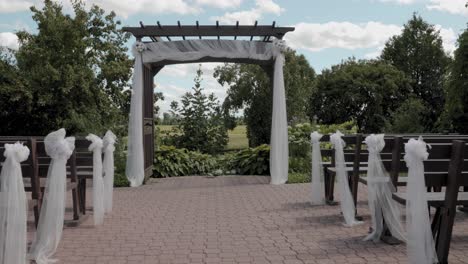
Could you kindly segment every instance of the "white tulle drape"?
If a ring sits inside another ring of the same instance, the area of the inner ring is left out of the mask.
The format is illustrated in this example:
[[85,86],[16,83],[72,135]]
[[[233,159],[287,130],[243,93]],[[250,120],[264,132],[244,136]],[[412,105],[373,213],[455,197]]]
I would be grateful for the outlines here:
[[126,175],[130,183],[130,187],[137,187],[144,183],[144,161],[143,138],[143,70],[142,53],[144,49],[144,44],[140,42],[136,42],[132,49],[133,54],[135,58],[133,75],[132,90],[130,111],[128,133],[128,143],[126,167]]
[[30,152],[28,148],[19,143],[13,144],[5,144],[5,150],[3,154],[6,158],[0,176],[0,264],[6,264],[10,263],[23,264],[27,264],[27,200],[23,183],[21,167],[20,163],[28,158]]
[[286,47],[283,41],[275,40],[271,43],[254,41],[232,40],[193,40],[144,43],[136,42],[133,48],[135,59],[129,127],[128,148],[126,174],[132,187],[142,185],[144,179],[142,111],[143,87],[143,63],[152,63],[164,61],[189,62],[205,58],[233,59],[274,60],[273,101],[270,161],[271,184],[284,184],[288,178],[288,139],[285,92],[283,75],[284,57],[282,53]]
[[321,205],[325,204],[324,180],[321,151],[320,148],[320,140],[323,135],[315,131],[310,134],[311,142],[312,154],[311,163],[311,203],[314,205]]
[[405,154],[404,159],[407,165],[408,169],[407,197],[406,206],[407,238],[407,254],[410,263],[427,264],[437,263],[438,261],[435,249],[435,245],[432,234],[427,200],[426,195],[426,188],[424,174],[424,166],[423,161],[428,159],[427,145],[420,137],[418,140],[410,139],[405,145]]
[[344,225],[349,227],[363,223],[355,219],[355,206],[349,185],[348,176],[346,170],[344,155],[344,151],[345,143],[342,139],[343,134],[339,131],[338,131],[330,136],[330,140],[335,150],[335,161],[336,175],[338,182],[337,182],[340,198],[341,210],[343,214],[345,221]]
[[104,208],[104,185],[103,172],[102,155],[103,141],[97,136],[93,134],[89,134],[86,139],[92,142],[89,146],[88,149],[93,152],[93,213],[94,225],[99,225],[103,224],[105,211]]
[[369,153],[367,174],[368,188],[368,200],[372,223],[373,232],[368,235],[364,240],[368,240],[379,241],[384,229],[384,220],[392,235],[394,237],[402,241],[406,240],[403,226],[401,220],[401,212],[400,207],[397,202],[392,199],[392,194],[396,191],[390,179],[389,175],[385,169],[381,159],[380,154],[385,145],[384,134],[376,135],[372,134],[365,138],[364,142],[367,146],[367,149]]
[[107,213],[112,212],[113,202],[113,197],[114,175],[114,154],[116,138],[117,138],[113,132],[109,130],[106,133],[103,139],[103,146],[104,158],[103,163],[104,185],[104,208]]
[[75,145],[75,137],[69,137],[65,138],[66,132],[63,128],[47,135],[44,140],[46,153],[52,158],[49,166],[46,183],[37,231],[29,253],[31,259],[35,260],[37,264],[46,264],[55,262],[58,260],[51,259],[57,248],[61,238],[63,228],[65,207],[66,181],[66,163],[68,159],[73,153]]

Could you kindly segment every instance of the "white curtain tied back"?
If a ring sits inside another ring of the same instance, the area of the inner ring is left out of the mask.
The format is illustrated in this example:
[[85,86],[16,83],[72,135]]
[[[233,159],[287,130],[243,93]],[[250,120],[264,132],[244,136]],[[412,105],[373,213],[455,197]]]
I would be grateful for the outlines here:
[[406,211],[407,233],[407,252],[409,263],[426,264],[438,263],[435,246],[432,234],[426,192],[426,187],[424,175],[424,166],[423,161],[428,159],[427,145],[420,136],[419,140],[411,139],[405,145],[405,154],[404,159],[408,168],[408,180],[406,192],[407,192]]
[[3,164],[2,170],[0,176],[0,264],[6,264],[10,263],[27,264],[27,200],[24,188],[21,167],[20,163],[26,160],[30,153],[28,148],[19,143],[14,144],[5,144],[5,150],[3,154],[6,159]]
[[284,88],[283,69],[285,60],[282,52],[287,48],[284,41],[274,39],[273,43],[237,40],[192,40],[145,43],[136,42],[132,49],[135,57],[128,135],[128,145],[126,174],[132,187],[140,186],[144,182],[143,141],[143,119],[142,115],[143,93],[143,64],[159,62],[167,60],[182,62],[190,62],[207,57],[214,58],[233,58],[259,60],[274,60],[273,101],[270,159],[271,184],[284,184],[288,178],[288,139],[285,92]]
[[311,203],[314,205],[321,205],[325,204],[324,183],[324,177],[323,172],[322,159],[320,147],[320,139],[324,136],[316,131],[310,134],[310,136],[312,149],[312,153],[311,157],[312,161],[311,172],[311,192],[312,190],[311,199]]
[[93,216],[95,225],[99,225],[103,223],[104,219],[104,186],[102,156],[103,141],[97,136],[93,134],[90,134],[85,138],[93,143],[89,144],[88,150],[93,152]]
[[103,139],[103,146],[104,158],[103,162],[104,184],[104,208],[107,213],[112,211],[113,203],[113,197],[114,175],[114,154],[116,138],[117,138],[113,132],[109,130],[106,133]]
[[75,146],[75,137],[69,137],[65,138],[66,132],[63,128],[47,135],[44,140],[46,154],[52,158],[49,166],[46,183],[37,231],[29,253],[31,259],[35,260],[37,264],[46,264],[58,261],[51,258],[55,253],[61,238],[64,220],[66,193],[66,162],[73,153]]
[[371,214],[372,226],[373,232],[368,235],[364,240],[369,240],[378,241],[383,233],[384,231],[384,220],[394,238],[404,241],[405,239],[404,229],[401,220],[401,211],[399,206],[392,198],[392,194],[396,190],[392,183],[388,174],[381,160],[380,153],[385,145],[384,134],[376,135],[372,134],[365,138],[364,142],[367,146],[367,149],[369,153],[367,173],[368,189],[368,201]]
[[357,221],[355,218],[355,207],[351,191],[349,187],[349,183],[345,165],[344,155],[344,151],[345,143],[342,138],[343,134],[339,131],[337,131],[329,137],[335,151],[335,160],[336,176],[338,179],[338,188],[340,199],[341,210],[343,214],[345,221],[344,225],[350,227],[362,223],[362,221]]

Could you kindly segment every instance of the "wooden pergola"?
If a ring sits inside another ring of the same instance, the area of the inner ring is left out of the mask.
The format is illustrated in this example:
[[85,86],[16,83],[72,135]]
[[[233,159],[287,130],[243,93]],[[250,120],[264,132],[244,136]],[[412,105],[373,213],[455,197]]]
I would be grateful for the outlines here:
[[[212,39],[258,41],[263,42],[271,42],[273,38],[282,39],[287,32],[294,31],[294,27],[276,27],[275,21],[270,25],[258,25],[257,21],[252,25],[239,25],[238,21],[233,25],[220,25],[218,21],[213,25],[200,25],[198,21],[193,25],[181,25],[179,20],[176,25],[162,25],[159,21],[154,25],[146,25],[141,22],[139,27],[123,27],[122,30],[131,33],[138,41],[147,42],[181,41],[197,39],[204,40]],[[185,63],[220,62],[247,63],[260,65],[268,74],[273,83],[273,60],[269,61],[240,58],[218,58],[207,56],[196,60],[180,62],[181,61],[166,60],[153,63],[148,63],[144,64],[143,77],[143,136],[145,179],[152,175],[152,167],[154,155],[154,121],[153,110],[154,78],[157,73],[166,65]]]

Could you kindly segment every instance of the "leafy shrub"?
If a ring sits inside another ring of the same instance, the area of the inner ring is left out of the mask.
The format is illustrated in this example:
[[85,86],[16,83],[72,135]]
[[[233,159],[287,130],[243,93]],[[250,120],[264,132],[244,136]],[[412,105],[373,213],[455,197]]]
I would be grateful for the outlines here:
[[215,157],[195,151],[190,151],[186,149],[179,149],[173,146],[161,146],[160,149],[155,151],[155,157],[153,169],[154,175],[156,177],[184,176],[187,175],[204,175],[209,173],[216,169],[217,161]]
[[127,144],[127,138],[123,137],[119,138],[115,145],[116,148],[114,152],[114,161],[115,167],[114,186],[117,187],[127,187],[129,186],[129,182],[125,174],[126,162],[126,153],[125,148]]
[[309,157],[289,157],[289,172],[292,173],[304,173],[309,174],[311,171],[311,158]]
[[269,163],[270,147],[265,144],[254,148],[248,148],[240,151],[235,154],[230,165],[235,169],[236,169],[239,174],[244,175],[269,175]]
[[309,173],[294,173],[290,172],[288,176],[288,180],[287,182],[288,184],[301,183],[306,183],[311,182],[311,178]]

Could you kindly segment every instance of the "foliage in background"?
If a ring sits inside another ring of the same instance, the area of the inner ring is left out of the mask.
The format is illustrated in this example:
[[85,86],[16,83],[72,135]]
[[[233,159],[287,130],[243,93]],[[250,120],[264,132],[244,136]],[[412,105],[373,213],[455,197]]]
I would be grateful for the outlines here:
[[128,138],[124,137],[123,138],[119,138],[115,145],[116,148],[114,152],[115,173],[114,180],[114,186],[117,187],[127,187],[129,186],[129,182],[125,174],[126,158],[126,153],[127,139]]
[[[249,146],[254,147],[263,144],[269,144],[270,138],[272,106],[272,88],[267,72],[272,73],[273,68],[263,68],[257,65],[245,64],[225,64],[224,66],[215,68],[214,76],[221,85],[229,85],[227,96],[223,104],[224,112],[231,113],[244,108],[244,121],[247,126],[247,136],[249,140]],[[288,121],[290,123],[300,122],[307,120],[306,111],[308,108],[308,96],[310,95],[314,85],[315,73],[304,56],[298,54],[294,51],[288,51],[285,55],[286,61],[284,69],[284,75],[286,94]]]
[[186,175],[205,175],[216,169],[218,165],[216,158],[210,155],[201,153],[197,151],[190,151],[186,149],[179,149],[173,146],[162,146],[157,150],[155,152],[155,157],[153,170],[155,178],[156,177],[185,176]]
[[216,156],[201,153],[197,151],[190,151],[186,149],[179,149],[173,146],[162,146],[155,152],[154,169],[154,177],[167,177],[193,175],[227,175],[231,174],[250,175],[269,175],[269,145],[262,145],[256,148],[249,148],[239,151]]
[[318,77],[316,90],[311,97],[310,107],[311,111],[309,115],[312,116],[316,115],[320,123],[329,124],[337,124],[352,120],[355,120],[359,132],[370,133],[374,133],[381,132],[384,128],[385,122],[392,112],[397,109],[401,103],[406,97],[410,90],[409,82],[405,77],[403,72],[390,65],[376,61],[358,61],[351,59],[329,69],[325,69]]
[[[42,10],[31,6],[32,18],[37,24],[38,30],[36,34],[23,31],[17,33],[20,44],[19,50],[15,53],[14,63],[3,58],[0,76],[7,76],[0,79],[0,122],[3,124],[0,129],[0,134],[9,135],[44,135],[63,126],[69,134],[94,132],[101,133],[115,124],[125,123],[129,106],[129,92],[123,92],[131,75],[132,61],[128,58],[126,44],[129,36],[118,29],[121,21],[117,21],[115,13],[106,14],[104,10],[94,5],[88,12],[81,1],[72,1],[74,15],[64,14],[61,4],[50,0],[45,0]],[[20,104],[19,108],[11,107]],[[24,122],[26,116],[29,122]]]
[[423,113],[423,123],[425,132],[434,131],[436,122],[443,109],[444,103],[444,88],[443,90],[444,77],[450,60],[443,48],[443,41],[439,31],[432,25],[423,20],[421,16],[413,13],[413,16],[404,26],[402,34],[392,37],[386,44],[381,55],[382,60],[394,66],[406,74],[411,81],[412,93],[424,102],[427,112]]
[[468,29],[467,29],[458,37],[458,47],[454,54],[454,59],[451,65],[447,83],[446,91],[447,97],[445,105],[445,110],[438,122],[441,130],[446,130],[466,134],[468,133]]
[[391,118],[387,122],[385,130],[386,133],[421,133],[425,131],[424,124],[424,115],[428,110],[424,103],[421,99],[410,97],[402,103],[400,107],[396,111],[392,113]]
[[269,165],[270,149],[269,145],[264,144],[253,148],[248,148],[240,151],[235,154],[231,162],[231,166],[242,175],[269,175]]
[[194,80],[196,85],[192,88],[193,92],[188,92],[182,96],[180,109],[177,104],[173,104],[173,111],[178,113],[180,117],[177,129],[180,133],[174,135],[174,142],[177,147],[200,151],[200,152],[213,154],[222,151],[227,144],[228,137],[220,105],[218,100],[213,93],[208,95],[204,94],[204,90],[201,85],[202,77],[201,65]]

